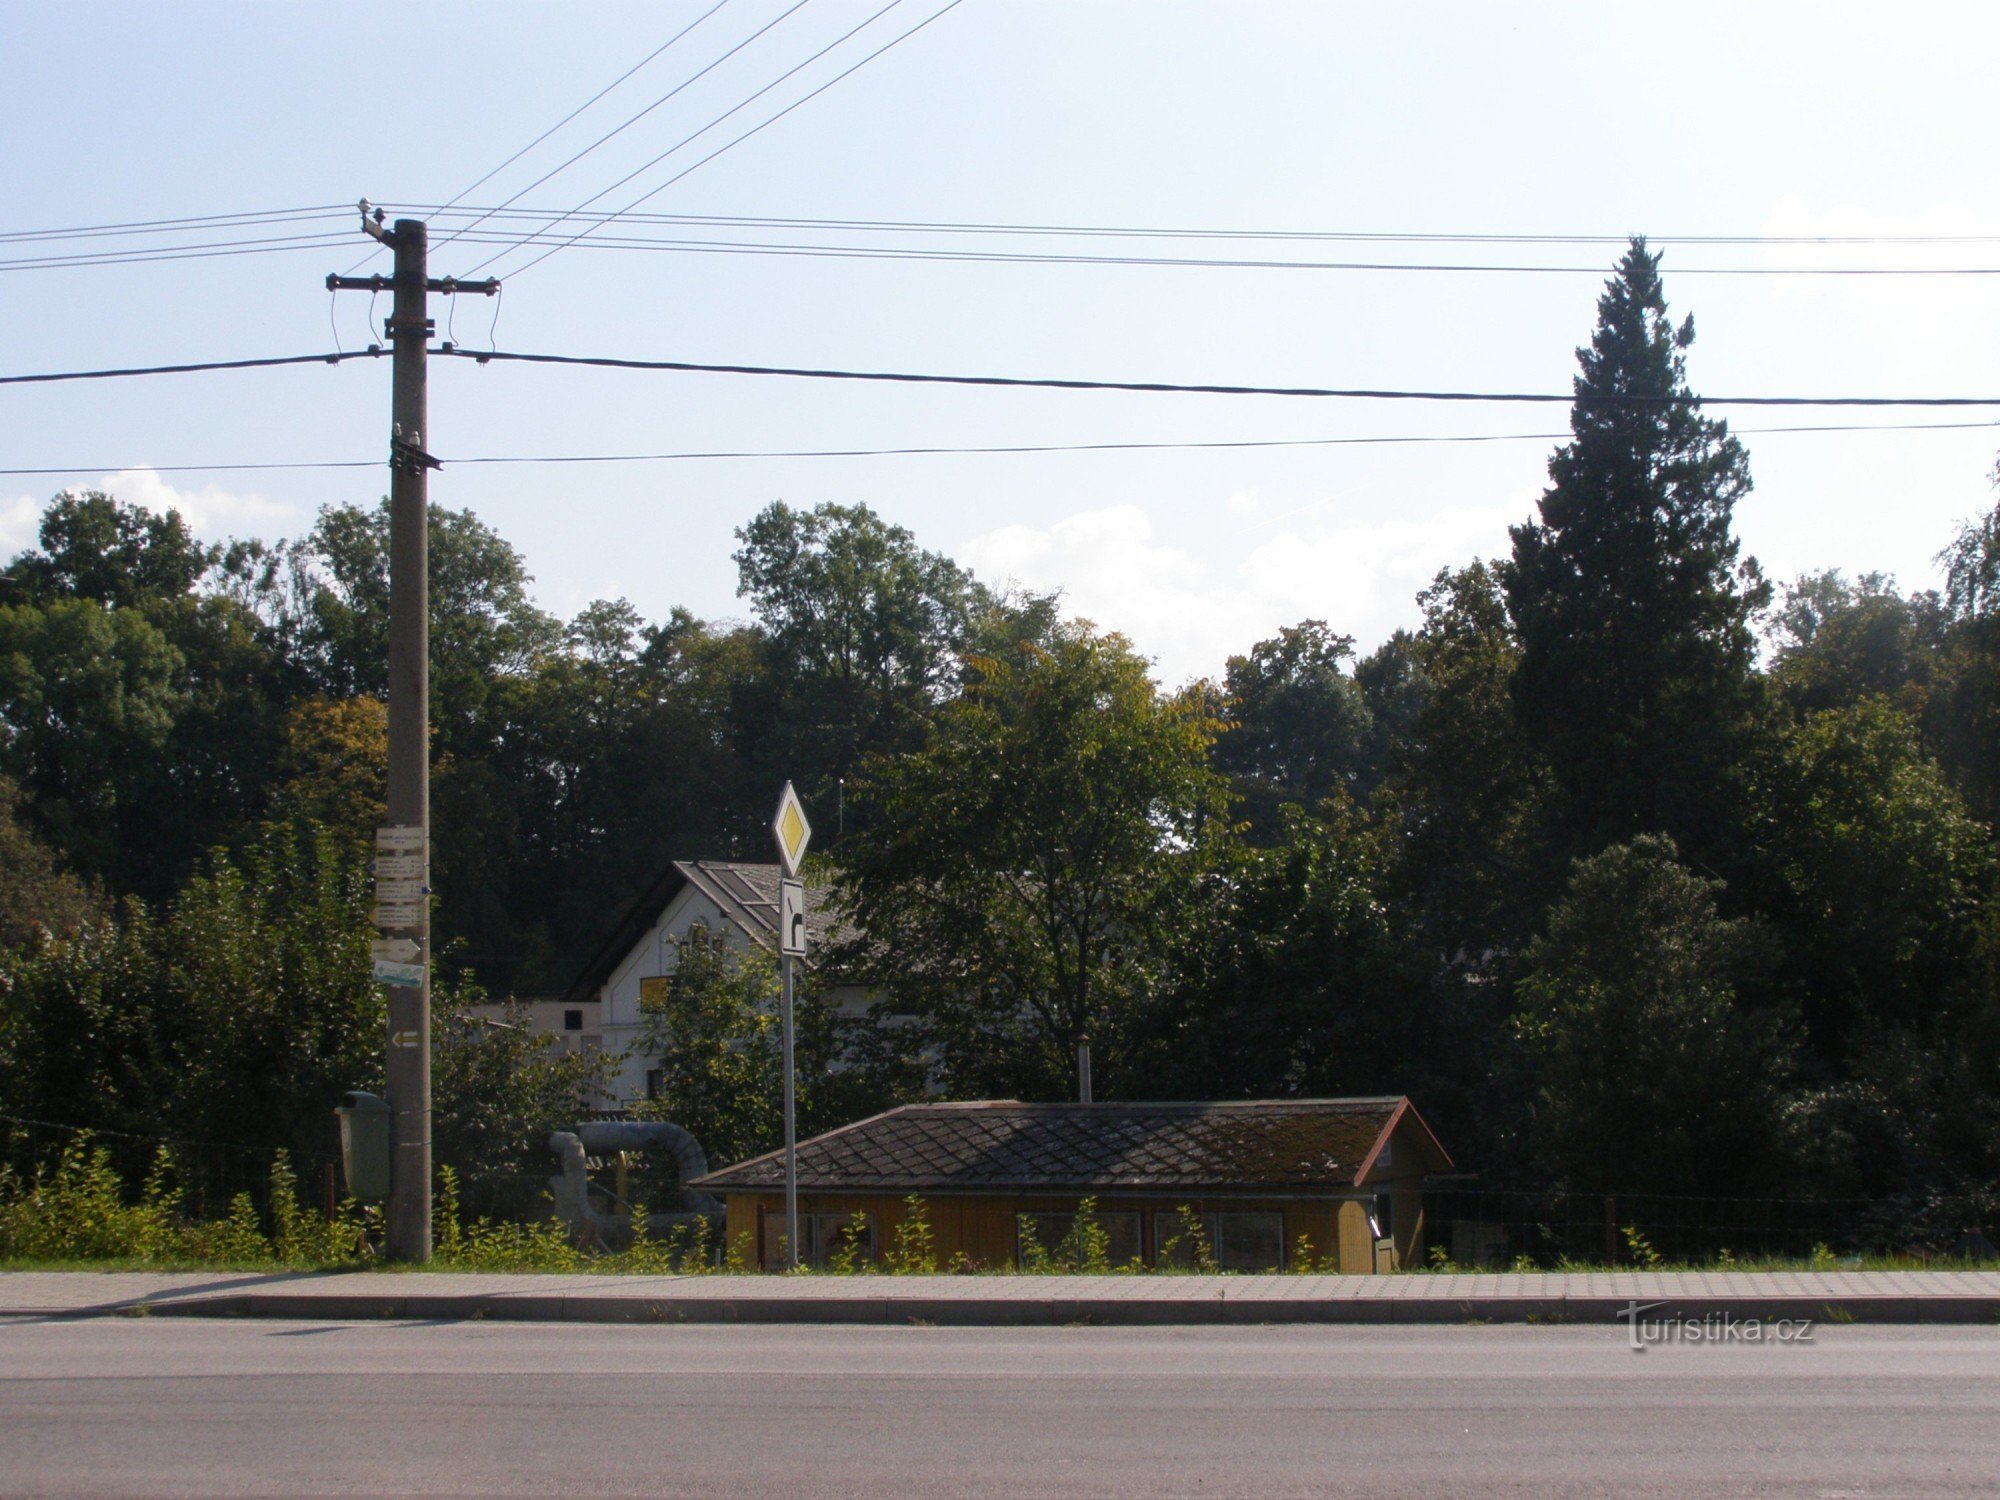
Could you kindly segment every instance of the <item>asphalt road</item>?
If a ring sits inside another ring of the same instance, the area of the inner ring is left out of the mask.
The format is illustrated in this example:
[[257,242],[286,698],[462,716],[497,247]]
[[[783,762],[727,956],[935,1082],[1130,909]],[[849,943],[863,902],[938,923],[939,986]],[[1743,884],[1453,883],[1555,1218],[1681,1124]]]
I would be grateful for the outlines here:
[[667,1494],[681,1496],[1128,1496],[1761,1494],[1855,1496],[2000,1493],[2000,1329],[1821,1327],[1810,1345],[1627,1347],[1623,1327],[1056,1329],[600,1327],[518,1324],[312,1324],[155,1318],[0,1322],[0,1491],[9,1494]]

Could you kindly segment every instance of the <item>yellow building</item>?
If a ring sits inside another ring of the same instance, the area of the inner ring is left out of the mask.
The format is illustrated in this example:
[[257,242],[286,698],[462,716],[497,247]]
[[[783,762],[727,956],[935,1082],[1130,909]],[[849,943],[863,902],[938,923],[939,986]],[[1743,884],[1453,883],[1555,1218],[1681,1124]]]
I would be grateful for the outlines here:
[[[1162,1103],[1033,1104],[1010,1101],[914,1104],[800,1142],[797,1149],[801,1260],[822,1265],[846,1239],[866,1261],[892,1243],[911,1197],[921,1198],[939,1268],[1003,1269],[1062,1242],[1083,1199],[1092,1199],[1114,1264],[1184,1260],[1201,1245],[1221,1270],[1246,1272],[1314,1268],[1361,1274],[1416,1264],[1423,1251],[1423,1179],[1451,1167],[1449,1158],[1407,1097]],[[779,1150],[687,1183],[726,1199],[728,1242],[769,1270],[783,1265],[786,1241],[783,1152]]]

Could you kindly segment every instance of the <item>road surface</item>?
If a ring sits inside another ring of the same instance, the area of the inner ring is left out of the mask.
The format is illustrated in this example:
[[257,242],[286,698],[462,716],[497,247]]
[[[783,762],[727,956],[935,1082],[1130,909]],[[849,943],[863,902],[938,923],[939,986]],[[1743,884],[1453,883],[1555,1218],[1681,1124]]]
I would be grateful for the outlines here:
[[320,1324],[123,1317],[96,1321],[0,1321],[0,1491],[9,1494],[668,1494],[680,1496],[1131,1496],[1765,1494],[1818,1496],[1979,1495],[2000,1492],[2000,1329],[1820,1327],[1810,1344],[1628,1348],[1623,1327],[1052,1329],[657,1327],[460,1323]]

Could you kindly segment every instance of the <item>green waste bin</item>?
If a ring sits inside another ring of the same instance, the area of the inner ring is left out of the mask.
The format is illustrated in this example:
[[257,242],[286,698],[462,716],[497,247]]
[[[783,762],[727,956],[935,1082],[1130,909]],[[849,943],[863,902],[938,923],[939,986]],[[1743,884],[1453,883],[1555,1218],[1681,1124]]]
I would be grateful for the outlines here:
[[361,1203],[381,1203],[389,1195],[391,1162],[391,1109],[385,1100],[366,1092],[350,1091],[345,1104],[335,1110],[339,1120],[343,1164],[349,1197]]

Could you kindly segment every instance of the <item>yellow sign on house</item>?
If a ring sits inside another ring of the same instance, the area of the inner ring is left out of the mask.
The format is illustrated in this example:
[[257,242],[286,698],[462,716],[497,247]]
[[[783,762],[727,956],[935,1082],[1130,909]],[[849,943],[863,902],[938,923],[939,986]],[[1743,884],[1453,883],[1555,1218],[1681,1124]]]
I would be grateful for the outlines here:
[[811,836],[811,828],[799,799],[791,783],[786,782],[772,826],[774,837],[786,876],[797,876]]

